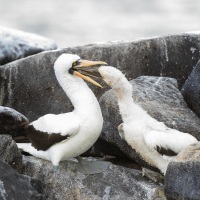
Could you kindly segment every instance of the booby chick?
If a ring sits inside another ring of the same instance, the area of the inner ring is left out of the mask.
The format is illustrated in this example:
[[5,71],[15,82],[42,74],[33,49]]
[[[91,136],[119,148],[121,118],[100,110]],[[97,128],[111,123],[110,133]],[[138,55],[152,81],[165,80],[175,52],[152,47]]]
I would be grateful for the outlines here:
[[103,79],[112,89],[118,100],[119,109],[122,117],[123,122],[118,128],[120,136],[125,139],[130,146],[148,163],[152,166],[157,168],[164,174],[166,173],[167,167],[170,161],[169,157],[165,157],[158,153],[157,147],[171,150],[177,154],[183,149],[189,145],[197,142],[196,138],[189,134],[181,132],[177,130],[169,128],[162,122],[158,121],[152,117],[141,107],[135,103],[132,97],[132,86],[125,77],[122,72],[117,69],[113,67],[107,66],[103,66],[98,69]]
[[96,141],[100,135],[103,124],[103,118],[99,104],[95,96],[91,90],[83,80],[88,81],[100,87],[102,86],[89,77],[94,77],[90,67],[98,65],[104,65],[107,63],[100,61],[93,61],[81,60],[79,56],[70,54],[63,54],[54,62],[54,69],[56,77],[60,85],[73,104],[74,108],[72,112],[55,115],[56,114],[48,114],[43,116],[29,124],[28,128],[25,131],[26,135],[31,143],[18,143],[18,147],[32,155],[43,159],[51,161],[54,166],[58,166],[60,161],[61,161],[76,157],[88,150]]

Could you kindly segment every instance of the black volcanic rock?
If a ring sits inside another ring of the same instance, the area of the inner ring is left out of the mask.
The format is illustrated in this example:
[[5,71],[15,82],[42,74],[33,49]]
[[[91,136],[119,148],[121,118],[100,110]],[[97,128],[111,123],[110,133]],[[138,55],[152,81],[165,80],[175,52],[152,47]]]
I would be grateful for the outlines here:
[[165,177],[165,194],[167,198],[175,200],[183,199],[186,200],[199,200],[200,198],[200,172],[199,174],[200,168],[200,142],[197,143],[189,146],[180,153],[177,157],[175,161],[170,163],[167,170]]
[[43,200],[45,199],[44,196],[39,193],[38,192],[31,184],[34,184],[38,185],[35,187],[39,188],[40,186],[40,181],[36,181],[36,179],[31,179],[30,177],[21,175],[19,174],[7,164],[0,160],[0,199],[5,200],[12,200],[10,199],[19,200]]
[[9,135],[0,135],[0,160],[1,160],[8,164],[14,168],[19,172],[21,172],[22,166],[22,156],[16,144]]
[[58,47],[57,46],[53,40],[34,34],[16,30],[8,28],[2,27],[0,27],[0,65],[2,65],[21,58],[36,54],[43,51],[56,49]]
[[181,90],[183,96],[186,102],[191,109],[200,117],[200,60],[199,60],[192,72],[186,81]]
[[19,132],[25,127],[29,124],[29,122],[27,118],[22,114],[11,108],[6,107],[2,106],[0,106],[0,135],[5,134],[9,134],[13,136],[11,137],[19,136]]

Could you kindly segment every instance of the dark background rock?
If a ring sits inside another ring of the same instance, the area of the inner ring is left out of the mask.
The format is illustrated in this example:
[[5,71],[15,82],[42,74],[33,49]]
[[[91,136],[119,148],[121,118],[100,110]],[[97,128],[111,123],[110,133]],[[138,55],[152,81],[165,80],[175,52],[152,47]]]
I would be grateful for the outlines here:
[[[163,122],[171,128],[174,128],[183,132],[187,132],[194,136],[200,141],[200,121],[196,114],[191,111],[187,106],[183,99],[182,95],[178,89],[176,80],[171,78],[163,77],[159,77],[141,76],[136,79],[131,81],[133,88],[133,97],[137,103],[143,107],[148,113],[150,115],[159,121]],[[100,138],[105,141],[108,142],[117,147],[127,156],[135,160],[140,164],[144,165],[140,158],[136,153],[125,141],[121,140],[117,129],[118,125],[122,122],[118,107],[117,101],[114,94],[111,89],[105,93],[100,99],[100,105],[102,110],[104,121],[103,129]],[[97,147],[99,151],[104,152],[105,147],[102,142],[102,145]],[[113,149],[108,147],[106,149],[106,154],[110,150],[109,154],[113,155],[112,153]]]
[[[72,107],[63,91],[61,89],[56,80],[53,70],[53,64],[59,55],[65,52],[70,53],[75,53],[79,55],[84,59],[97,60],[101,60],[106,61],[109,65],[113,65],[123,71],[130,80],[141,75],[167,76],[176,78],[180,88],[185,81],[200,57],[199,53],[199,44],[200,40],[198,34],[182,34],[180,35],[173,35],[169,36],[123,43],[111,43],[95,45],[89,45],[42,53],[14,62],[8,64],[0,67],[0,105],[11,107],[24,114],[31,121],[47,113],[59,113],[72,110]],[[98,98],[109,88],[106,85],[102,90],[93,86],[92,87]]]
[[23,134],[22,130],[29,124],[29,122],[25,116],[15,110],[14,109],[2,106],[0,106],[0,135],[4,134],[8,134],[12,136],[13,138],[15,137],[22,138],[20,135],[20,133]]
[[177,157],[175,162],[171,162],[168,167],[165,177],[165,196],[170,199],[179,200],[183,199],[186,200],[199,200],[200,198],[200,175],[199,170],[200,172],[200,151],[199,153],[200,146],[200,142],[197,143],[189,146],[180,153]]
[[93,199],[97,200],[104,199],[125,199],[142,200],[152,199],[154,195],[155,190],[158,186],[157,184],[143,177],[140,170],[130,169],[114,165],[111,164],[109,168],[104,172],[98,174],[90,175],[85,175],[81,173],[76,171],[76,162],[72,161],[67,161],[61,162],[59,168],[54,168],[50,162],[40,159],[33,157],[23,156],[24,169],[24,173],[35,178],[43,181],[45,185],[44,192],[43,194],[47,197],[48,200],[72,199]]
[[0,27],[0,65],[2,65],[21,58],[36,54],[43,51],[56,49],[58,47],[57,46],[53,40],[34,34],[16,30],[8,28],[2,27]]
[[200,61],[198,61],[198,62],[190,75],[183,86],[181,90],[181,92],[186,102],[191,109],[200,117]]
[[4,200],[8,200],[12,199],[17,200],[43,200],[45,199],[44,196],[37,192],[37,190],[33,188],[31,184],[30,183],[31,177],[28,181],[28,178],[25,176],[19,174],[7,164],[0,160],[0,199]]
[[22,156],[16,144],[9,135],[0,135],[0,160],[4,161],[5,162],[14,168],[19,172],[21,172],[22,168]]

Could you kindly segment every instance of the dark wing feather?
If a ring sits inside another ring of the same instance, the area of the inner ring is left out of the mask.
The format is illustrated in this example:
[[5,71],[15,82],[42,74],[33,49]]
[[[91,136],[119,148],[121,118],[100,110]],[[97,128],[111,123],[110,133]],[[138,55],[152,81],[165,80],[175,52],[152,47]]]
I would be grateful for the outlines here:
[[157,146],[156,150],[162,155],[171,156],[175,156],[178,154],[173,151],[169,149],[166,149],[162,147]]
[[53,145],[62,141],[68,138],[70,136],[62,136],[61,134],[53,133],[48,133],[37,130],[31,125],[26,129],[26,134],[28,138],[32,144],[32,146],[38,150],[42,150],[44,151],[48,149]]

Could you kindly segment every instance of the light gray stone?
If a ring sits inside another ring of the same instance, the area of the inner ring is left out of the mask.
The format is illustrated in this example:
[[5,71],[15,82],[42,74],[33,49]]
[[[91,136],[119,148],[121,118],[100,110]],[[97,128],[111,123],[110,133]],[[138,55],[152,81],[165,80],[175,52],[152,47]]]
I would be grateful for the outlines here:
[[159,185],[143,177],[140,170],[130,169],[114,165],[111,164],[109,168],[104,172],[98,174],[90,175],[85,175],[81,173],[76,170],[76,161],[67,161],[61,162],[59,168],[54,168],[50,162],[40,159],[33,157],[29,157],[23,156],[24,170],[24,174],[31,176],[44,182],[45,187],[43,193],[47,198],[49,200],[55,200],[66,199],[70,200],[77,199],[92,199],[98,200],[102,199],[107,200],[107,199],[120,200],[128,199],[133,200],[150,200],[157,195],[157,188]]
[[56,49],[58,47],[57,46],[53,40],[34,34],[16,30],[0,26],[0,65],[2,65],[15,60],[39,53],[39,52]]

